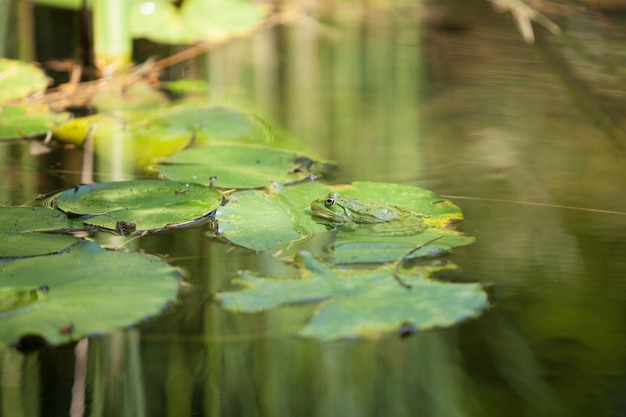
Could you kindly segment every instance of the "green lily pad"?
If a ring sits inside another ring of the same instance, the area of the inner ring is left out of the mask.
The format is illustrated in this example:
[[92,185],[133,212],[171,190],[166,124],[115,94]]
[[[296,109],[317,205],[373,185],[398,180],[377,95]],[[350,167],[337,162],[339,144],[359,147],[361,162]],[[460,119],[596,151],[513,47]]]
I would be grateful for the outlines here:
[[178,104],[145,110],[131,110],[97,114],[68,121],[56,127],[53,131],[54,136],[60,140],[78,145],[82,145],[88,137],[94,144],[95,150],[99,156],[109,159],[120,154],[130,161],[134,160],[140,165],[147,165],[156,158],[170,155],[185,149],[188,145],[203,146],[217,141],[228,142],[268,144],[273,140],[272,132],[263,121],[256,117],[232,108],[219,106],[212,106],[191,102],[183,102]]
[[333,247],[335,261],[342,264],[357,263],[380,263],[398,260],[415,248],[420,247],[409,255],[408,259],[423,257],[439,256],[457,247],[468,245],[475,242],[476,238],[451,230],[436,228],[428,228],[422,233],[411,236],[385,236],[379,237],[370,235],[366,236],[342,231],[338,232]]
[[368,228],[364,227],[353,230],[338,230],[334,246],[335,261],[339,263],[379,263],[393,261],[399,259],[416,247],[425,245],[410,255],[411,258],[437,255],[456,247],[473,243],[476,239],[451,229],[463,218],[460,208],[448,200],[431,191],[422,188],[404,185],[373,182],[355,182],[349,185],[340,185],[331,187],[333,191],[340,193],[344,197],[374,204],[379,204],[383,207],[390,205],[424,215],[423,222],[429,227],[412,235],[402,236],[387,236],[383,233],[368,233]]
[[270,193],[253,190],[235,193],[229,197],[228,203],[216,210],[217,230],[218,235],[240,246],[257,251],[261,251],[306,238],[316,233],[325,232],[325,227],[315,222],[307,212],[312,196],[329,192],[327,187],[317,182],[310,182],[287,188],[275,193]]
[[251,30],[261,23],[264,16],[262,8],[254,3],[236,0],[220,0],[208,2],[200,0],[188,0],[179,8],[170,3],[158,2],[151,2],[150,7],[146,7],[146,2],[134,5],[131,11],[131,25],[132,35],[137,38],[147,38],[156,42],[171,44],[190,44],[198,42],[212,42],[223,41]]
[[193,133],[191,129],[164,116],[163,110],[152,109],[148,111],[132,111],[108,113],[103,113],[71,120],[56,127],[53,131],[54,137],[60,140],[82,146],[88,136],[93,143],[95,151],[100,157],[106,160],[113,160],[121,155],[125,163],[134,162],[141,166],[149,165],[157,158],[173,154],[187,147],[193,139]]
[[0,207],[0,258],[33,256],[54,253],[58,252],[76,243],[80,239],[74,236],[63,234],[40,233],[40,232],[63,231],[72,229],[73,225],[64,213],[56,210],[38,207]]
[[193,106],[193,112],[187,111],[181,117],[189,119],[191,125],[194,126],[194,146],[205,146],[211,143],[218,142],[255,143],[260,144],[270,144],[273,140],[273,133],[267,124],[257,116],[251,115],[232,108],[221,106]]
[[48,287],[44,285],[40,286],[33,286],[29,287],[25,286],[18,286],[14,287],[4,286],[0,286],[0,317],[7,312],[13,311],[24,308],[39,302],[44,302],[47,297]]
[[308,252],[300,252],[296,258],[303,266],[300,270],[300,279],[286,280],[257,277],[248,272],[241,272],[233,283],[244,286],[242,291],[219,292],[215,298],[226,309],[237,312],[258,312],[283,305],[307,302],[321,302],[310,320],[299,332],[300,336],[319,339],[324,341],[361,338],[374,339],[409,329],[416,331],[453,325],[478,314],[488,303],[487,295],[480,284],[447,283],[429,279],[437,272],[454,268],[453,265],[422,267],[403,275],[402,280],[413,287],[408,289],[398,284],[393,275],[393,268],[389,266],[366,270],[342,270],[332,269],[319,263]]
[[79,186],[65,191],[58,195],[55,201],[58,208],[67,213],[85,216],[84,223],[124,233],[136,231],[155,231],[160,229],[188,224],[208,215],[220,205],[222,199],[219,191],[194,184],[160,180],[131,180],[133,181],[108,182]]
[[103,89],[95,93],[91,100],[91,104],[101,113],[115,111],[136,111],[152,109],[153,110],[158,110],[158,106],[165,105],[168,101],[167,95],[162,92],[157,90],[147,81],[139,80],[120,91],[120,89],[114,88]]
[[[0,103],[4,103],[8,100],[22,98],[36,92],[42,92],[47,88],[48,80],[44,72],[39,68],[31,64],[15,60],[0,58]],[[4,118],[3,115],[0,119]]]
[[39,336],[49,343],[58,344],[81,338],[90,334],[106,332],[135,323],[160,312],[166,304],[176,296],[179,288],[179,275],[175,268],[155,257],[136,253],[104,250],[92,242],[84,241],[59,254],[0,262],[0,345],[12,345],[25,336]]
[[43,135],[52,130],[55,125],[63,122],[69,119],[69,113],[51,113],[47,105],[4,105],[0,107],[0,140],[8,140],[32,137]]
[[311,179],[316,179],[324,174],[326,168],[325,164],[317,162],[305,155],[292,151],[257,145],[220,144],[207,147],[188,149],[161,160],[157,167],[158,171],[163,177],[173,180],[194,182],[207,185],[211,184],[223,188],[257,188],[276,183],[286,184]]
[[429,227],[449,228],[463,219],[463,214],[459,207],[450,201],[431,191],[423,188],[406,185],[389,183],[358,181],[348,185],[338,185],[330,188],[345,197],[363,201],[394,205],[425,215],[424,221]]

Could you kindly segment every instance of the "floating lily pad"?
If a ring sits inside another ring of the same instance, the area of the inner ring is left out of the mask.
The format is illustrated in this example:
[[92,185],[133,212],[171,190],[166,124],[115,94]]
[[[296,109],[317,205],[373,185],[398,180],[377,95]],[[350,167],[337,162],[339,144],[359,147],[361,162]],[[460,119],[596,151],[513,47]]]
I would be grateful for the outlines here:
[[[15,60],[0,58],[0,104],[8,100],[22,98],[36,92],[44,91],[48,84],[48,80],[44,72],[39,68],[31,64]],[[1,116],[1,120],[6,116]]]
[[389,183],[357,181],[347,185],[338,185],[330,188],[345,197],[368,202],[393,205],[425,215],[424,222],[431,227],[447,228],[463,220],[463,214],[459,207],[450,201],[431,191],[423,188],[406,185]]
[[12,287],[8,286],[0,286],[0,317],[6,313],[27,307],[39,302],[45,302],[49,288],[45,285],[40,286],[16,286]]
[[175,268],[155,257],[136,253],[104,250],[94,243],[84,241],[59,254],[0,262],[0,345],[12,345],[25,336],[40,336],[50,344],[59,344],[91,334],[106,332],[135,323],[160,312],[165,305],[177,295],[179,275]]
[[199,42],[210,42],[223,41],[251,30],[261,23],[264,15],[261,7],[253,3],[236,0],[220,0],[208,2],[200,0],[188,0],[179,8],[172,3],[158,2],[151,2],[148,7],[147,2],[134,5],[131,14],[131,27],[133,36],[139,38],[147,38],[156,42],[171,44],[189,44]]
[[94,147],[98,155],[107,159],[113,158],[113,150],[128,160],[135,160],[141,165],[146,165],[158,157],[168,156],[184,149],[189,145],[202,146],[218,141],[227,142],[269,144],[273,140],[272,132],[263,121],[256,117],[229,107],[203,105],[198,103],[185,102],[169,106],[144,110],[131,110],[97,114],[68,121],[56,127],[53,131],[54,136],[60,140],[78,145],[82,145],[88,137],[94,143]]
[[393,261],[401,258],[414,248],[429,242],[409,257],[417,257],[438,255],[455,247],[471,244],[476,239],[450,229],[463,218],[462,212],[455,204],[431,191],[422,188],[396,184],[369,182],[355,182],[349,185],[338,185],[331,188],[344,197],[379,205],[384,208],[390,205],[424,215],[421,219],[429,228],[423,229],[418,228],[416,234],[388,236],[384,233],[377,233],[367,226],[360,227],[355,230],[338,230],[334,246],[335,260],[339,263],[377,263]]
[[268,125],[258,117],[232,108],[221,106],[193,106],[193,112],[186,111],[186,114],[180,116],[189,119],[190,123],[194,128],[194,146],[204,146],[217,141],[226,142],[268,144],[273,141],[273,134]]
[[306,238],[316,233],[325,232],[325,227],[316,223],[307,212],[312,196],[329,192],[327,187],[317,182],[310,182],[291,187],[287,187],[280,191],[272,194],[255,190],[236,193],[230,196],[227,204],[218,208],[216,215],[218,226],[218,234],[224,238],[236,244],[256,251],[260,251]]
[[64,231],[72,229],[73,225],[64,213],[56,210],[38,207],[0,207],[0,258],[33,256],[58,252],[74,244],[80,239],[71,235],[61,234],[39,233],[53,231]]
[[428,228],[422,233],[411,236],[389,236],[361,235],[342,231],[338,232],[333,247],[335,261],[342,264],[355,263],[378,263],[395,261],[401,258],[415,248],[419,248],[409,255],[407,259],[422,257],[429,257],[441,255],[456,247],[464,246],[475,242],[475,238],[452,230],[437,228]]
[[140,80],[134,82],[121,91],[117,88],[109,88],[100,90],[95,93],[91,99],[91,104],[101,113],[113,111],[121,111],[146,110],[150,109],[157,112],[158,106],[163,105],[168,102],[167,95],[156,89],[147,81]]
[[56,198],[57,207],[67,213],[85,216],[84,223],[122,232],[144,231],[149,230],[153,231],[168,227],[180,226],[195,221],[208,215],[218,207],[221,202],[221,192],[195,184],[159,180],[134,180],[130,181],[100,183],[80,186],[65,191]]
[[164,116],[161,110],[154,109],[147,111],[133,111],[105,113],[74,119],[60,125],[53,130],[53,134],[57,139],[74,144],[82,145],[88,137],[94,143],[94,148],[99,157],[108,160],[118,158],[120,154],[125,162],[135,162],[139,165],[148,165],[156,158],[169,155],[184,149],[191,143],[193,136],[193,131],[186,126]]
[[7,140],[33,137],[43,135],[52,130],[55,125],[63,122],[69,119],[69,113],[54,113],[49,110],[48,106],[44,105],[4,105],[0,107],[0,140]]
[[305,155],[291,151],[264,146],[252,145],[224,145],[220,144],[207,147],[188,149],[161,160],[157,167],[162,176],[171,180],[195,182],[206,185],[210,184],[223,188],[257,188],[276,183],[286,184],[304,180],[317,178],[324,175],[326,164],[317,162]]
[[304,265],[300,270],[300,279],[286,280],[257,277],[248,272],[241,272],[234,282],[245,287],[240,291],[221,292],[216,295],[218,302],[226,309],[237,312],[258,312],[283,305],[307,302],[321,302],[310,320],[299,332],[300,336],[326,340],[365,338],[374,339],[406,329],[422,330],[453,325],[478,314],[488,303],[487,295],[480,284],[446,283],[430,279],[437,272],[454,268],[452,264],[441,266],[422,267],[402,276],[403,280],[412,287],[406,288],[398,284],[393,275],[393,268],[389,266],[366,270],[341,270],[333,269],[319,263],[308,252],[300,252],[296,258]]

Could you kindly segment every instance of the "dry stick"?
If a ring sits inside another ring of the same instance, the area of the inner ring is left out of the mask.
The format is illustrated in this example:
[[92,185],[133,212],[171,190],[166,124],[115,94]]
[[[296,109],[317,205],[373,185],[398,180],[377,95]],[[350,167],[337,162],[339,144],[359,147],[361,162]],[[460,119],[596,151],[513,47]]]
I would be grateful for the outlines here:
[[30,97],[25,100],[32,102],[43,103],[52,105],[56,103],[59,111],[72,105],[77,106],[87,105],[94,94],[102,89],[111,87],[111,85],[128,86],[143,78],[148,78],[153,74],[164,68],[187,60],[229,43],[243,38],[280,24],[285,24],[295,20],[303,15],[303,10],[293,8],[271,15],[251,30],[241,34],[213,42],[193,46],[169,57],[157,61],[149,60],[142,64],[135,67],[127,73],[107,79],[101,78],[96,80],[76,83],[76,75],[66,84],[50,89],[43,95],[36,97]]
[[400,267],[404,264],[413,253],[425,246],[443,237],[443,235],[434,238],[417,246],[404,255],[396,264],[393,275],[397,282],[402,286],[408,289],[412,288],[412,286],[403,281],[400,275],[399,271]]

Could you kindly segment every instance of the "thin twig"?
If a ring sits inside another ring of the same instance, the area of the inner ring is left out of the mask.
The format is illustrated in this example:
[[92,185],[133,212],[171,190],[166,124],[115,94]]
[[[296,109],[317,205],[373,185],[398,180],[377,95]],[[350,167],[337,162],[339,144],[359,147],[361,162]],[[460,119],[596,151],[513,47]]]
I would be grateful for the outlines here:
[[396,264],[393,275],[397,282],[402,286],[408,289],[412,288],[412,286],[403,281],[400,275],[399,269],[409,258],[413,253],[427,245],[443,237],[443,235],[434,238],[417,246],[404,255]]
[[515,200],[493,198],[475,197],[443,194],[441,196],[446,198],[455,199],[474,200],[479,201],[494,202],[515,204],[535,206],[551,208],[563,209],[598,213],[620,215],[626,215],[626,212],[582,207],[536,202],[529,201]]

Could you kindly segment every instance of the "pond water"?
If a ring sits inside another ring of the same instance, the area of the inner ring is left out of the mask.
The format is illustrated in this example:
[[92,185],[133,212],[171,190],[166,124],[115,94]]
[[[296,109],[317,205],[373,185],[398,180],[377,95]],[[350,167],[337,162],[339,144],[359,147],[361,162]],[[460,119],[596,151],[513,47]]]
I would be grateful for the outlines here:
[[[477,243],[455,250],[450,258],[464,270],[460,280],[487,282],[493,305],[479,317],[454,327],[376,341],[322,343],[293,336],[316,306],[296,305],[258,314],[234,314],[219,309],[212,296],[227,287],[238,269],[269,273],[273,253],[254,254],[207,238],[204,227],[155,234],[134,241],[134,249],[166,255],[168,261],[184,270],[189,286],[178,303],[162,315],[136,327],[73,345],[27,352],[1,351],[0,410],[5,416],[80,415],[82,402],[90,415],[162,416],[622,416],[626,415],[626,153],[624,20],[574,9],[558,21],[569,36],[559,40],[535,24],[537,43],[524,44],[509,14],[496,14],[487,1],[449,0],[430,7],[408,4],[385,11],[343,6],[318,18],[263,32],[171,70],[170,77],[200,73],[209,81],[213,98],[245,105],[305,141],[314,152],[337,162],[336,182],[346,183],[357,180],[382,181],[421,186],[451,198],[466,214],[460,230],[477,237]],[[61,149],[45,155],[32,155],[30,143],[1,144],[0,200],[17,202],[80,182],[81,152]],[[102,234],[95,238],[105,243],[112,235]],[[85,379],[86,391],[74,383]]]

